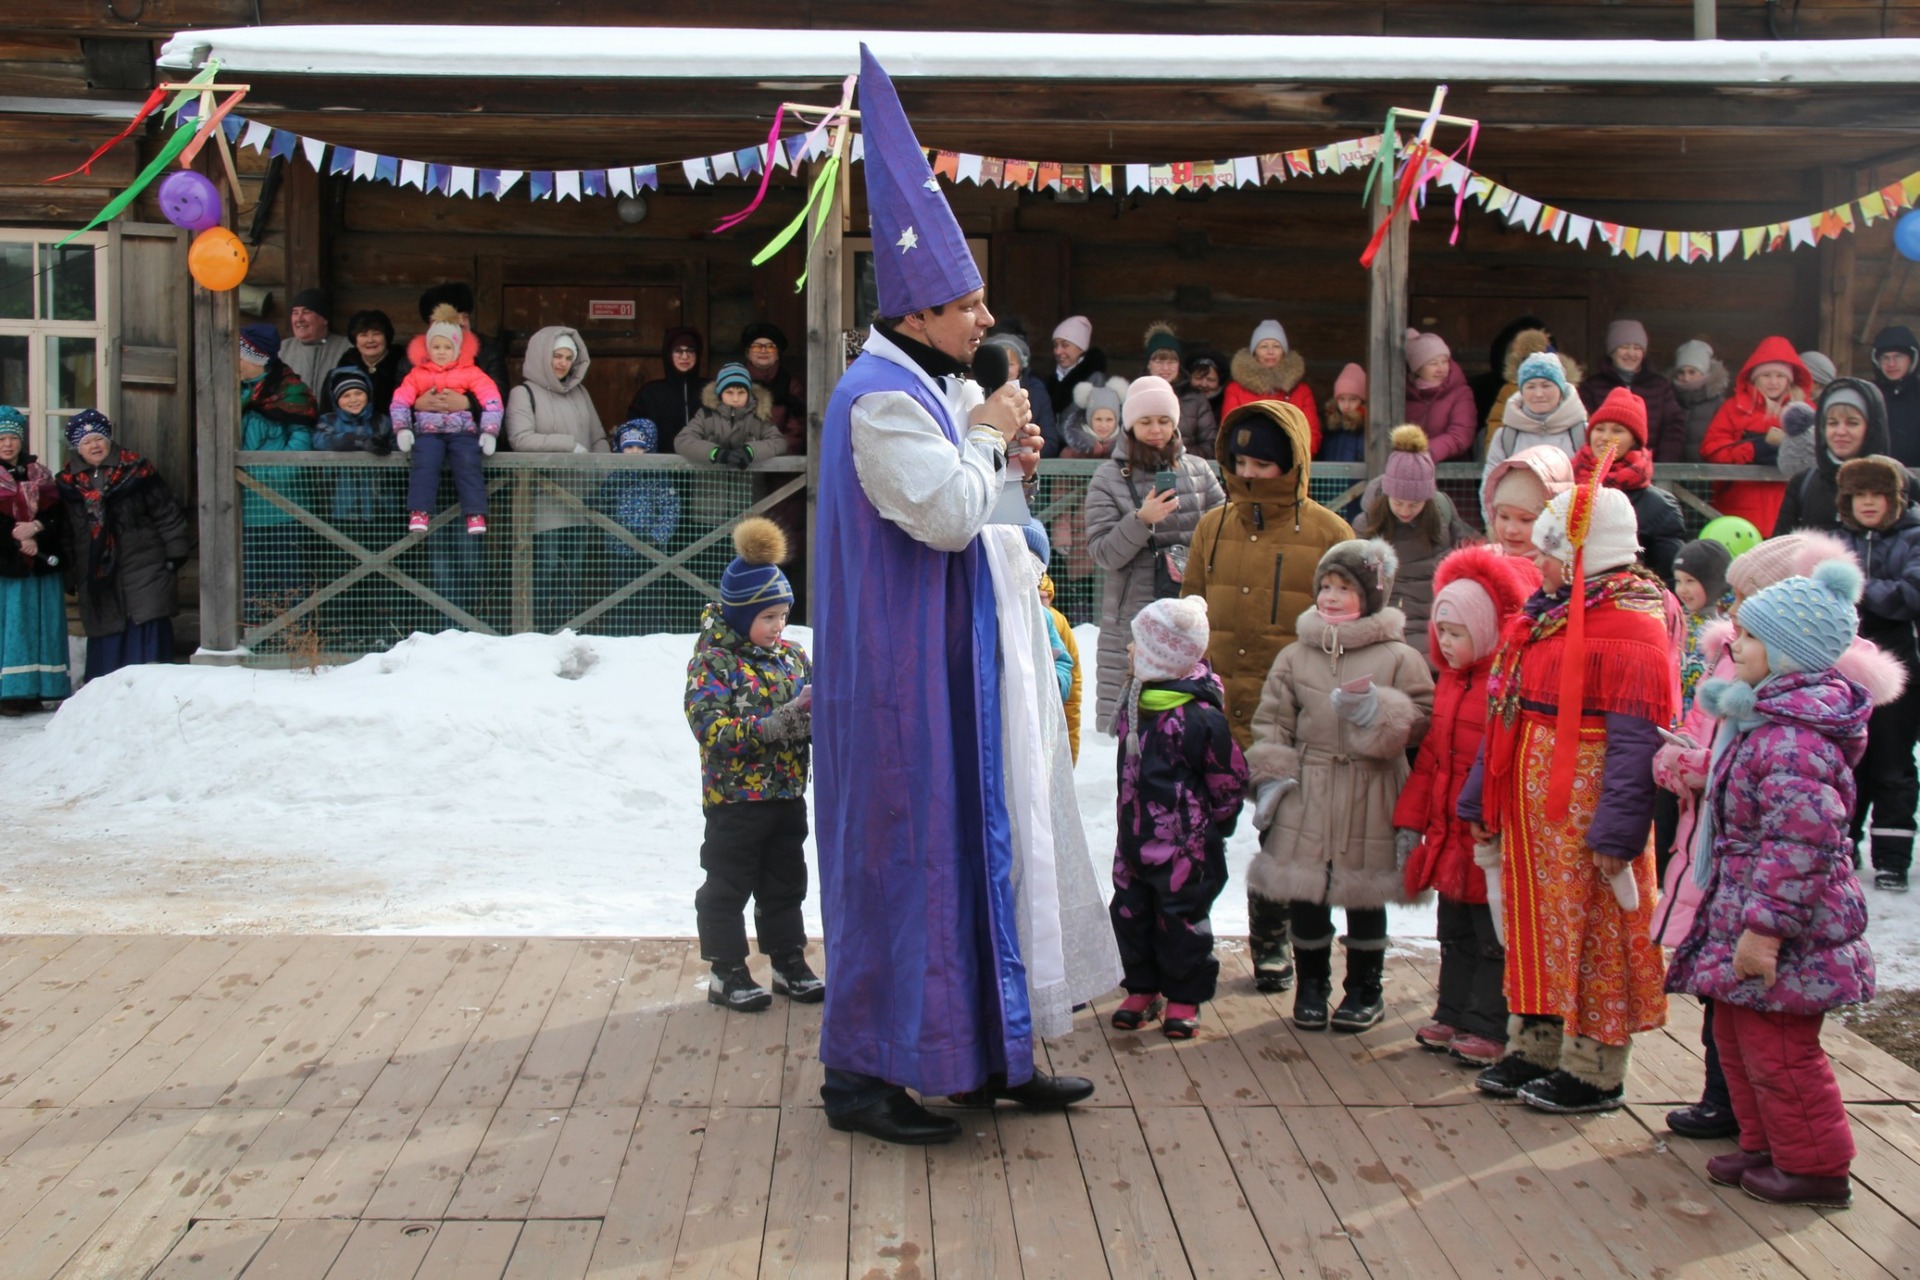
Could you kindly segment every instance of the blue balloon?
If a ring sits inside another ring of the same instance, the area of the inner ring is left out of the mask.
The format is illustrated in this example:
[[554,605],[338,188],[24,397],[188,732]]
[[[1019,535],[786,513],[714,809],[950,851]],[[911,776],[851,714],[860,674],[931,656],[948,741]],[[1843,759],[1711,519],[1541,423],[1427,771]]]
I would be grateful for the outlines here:
[[1906,212],[1895,224],[1894,233],[1895,246],[1902,255],[1912,261],[1920,261],[1920,210]]

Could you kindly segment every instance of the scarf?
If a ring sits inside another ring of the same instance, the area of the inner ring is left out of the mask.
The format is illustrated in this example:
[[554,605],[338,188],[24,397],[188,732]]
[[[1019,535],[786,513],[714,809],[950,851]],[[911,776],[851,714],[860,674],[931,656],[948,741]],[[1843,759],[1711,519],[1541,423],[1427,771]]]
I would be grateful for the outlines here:
[[[1729,712],[1719,720],[1711,750],[1706,792],[1696,807],[1696,824],[1693,835],[1691,875],[1696,888],[1707,889],[1711,880],[1711,858],[1717,835],[1717,806],[1713,783],[1723,759],[1732,749],[1737,740],[1764,723],[1764,719],[1752,710],[1754,698],[1736,693],[1734,707],[1722,707],[1716,702],[1710,702],[1709,710]],[[1733,680],[1721,683],[1722,690],[1732,688]]]
[[[1667,726],[1677,710],[1663,586],[1652,574],[1637,566],[1604,574],[1586,584],[1580,710],[1583,715],[1628,714]],[[1510,799],[1512,776],[1517,763],[1521,713],[1526,706],[1557,714],[1561,700],[1561,680],[1572,610],[1570,593],[1560,597],[1534,596],[1526,612],[1510,621],[1489,670],[1486,757],[1489,795]],[[1556,743],[1556,773],[1571,771],[1579,743]]]
[[[42,512],[52,507],[58,498],[54,477],[33,455],[22,453],[12,465],[0,464],[0,513],[15,522],[33,521]],[[3,530],[0,536],[10,536],[10,530]]]
[[[1602,480],[1603,486],[1631,493],[1648,488],[1652,484],[1654,462],[1650,451],[1642,446],[1618,455]],[[1577,483],[1584,484],[1588,481],[1597,462],[1597,458],[1590,444],[1583,444],[1573,458],[1573,467]]]
[[271,421],[289,426],[313,426],[318,416],[311,390],[277,357],[270,361],[261,375],[250,383],[244,383],[243,412],[257,413]]
[[[87,523],[88,576],[95,581],[110,577],[116,569],[117,538],[108,517],[107,502],[130,493],[159,477],[150,463],[138,455],[121,448],[117,454],[96,468],[86,467],[76,455],[57,477],[57,487],[64,500],[82,506]],[[81,465],[80,471],[71,469],[77,462]]]
[[1342,613],[1332,613],[1316,605],[1316,611],[1321,619],[1331,627],[1337,627],[1343,624],[1358,621],[1362,615],[1360,608],[1356,606]]

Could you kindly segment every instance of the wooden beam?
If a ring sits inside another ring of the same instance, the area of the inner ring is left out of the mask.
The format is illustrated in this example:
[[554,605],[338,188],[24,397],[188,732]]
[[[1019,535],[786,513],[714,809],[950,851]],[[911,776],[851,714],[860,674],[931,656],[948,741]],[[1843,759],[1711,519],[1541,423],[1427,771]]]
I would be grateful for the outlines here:
[[817,559],[813,544],[819,476],[821,437],[827,405],[845,365],[842,343],[843,292],[842,288],[843,216],[845,212],[837,184],[823,212],[825,222],[808,256],[806,298],[808,441],[806,493],[808,553],[806,563],[808,605],[818,598],[814,592]]
[[329,257],[323,204],[325,180],[301,159],[287,165],[280,195],[285,235],[286,274],[285,289],[289,310],[293,296],[308,287],[327,287]]
[[[1409,214],[1404,205],[1392,215],[1393,221],[1369,272],[1368,330],[1369,338],[1368,383],[1369,396],[1366,459],[1369,475],[1381,474],[1391,447],[1389,439],[1393,427],[1404,421],[1406,372],[1404,356],[1408,309]],[[1377,230],[1389,206],[1378,198],[1370,203],[1370,227]],[[1391,172],[1382,175],[1382,182],[1390,182]]]
[[239,380],[236,349],[238,321],[235,291],[211,292],[195,284],[193,310],[194,386],[199,532],[200,650],[226,652],[239,648],[241,617],[240,509],[235,460],[240,441]]

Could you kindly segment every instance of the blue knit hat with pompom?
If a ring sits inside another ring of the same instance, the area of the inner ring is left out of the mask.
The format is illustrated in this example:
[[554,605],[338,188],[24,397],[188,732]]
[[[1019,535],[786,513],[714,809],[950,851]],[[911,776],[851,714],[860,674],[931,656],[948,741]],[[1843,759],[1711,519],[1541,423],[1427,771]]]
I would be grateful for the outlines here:
[[1860,569],[1850,561],[1837,559],[1818,564],[1809,576],[1789,577],[1761,591],[1739,604],[1738,624],[1767,648],[1770,672],[1777,675],[1793,672],[1819,672],[1832,667],[1854,642],[1859,622],[1854,605],[1864,585]]
[[1516,375],[1516,386],[1523,388],[1527,382],[1536,379],[1544,379],[1553,383],[1560,389],[1563,399],[1571,393],[1564,368],[1558,355],[1551,352],[1539,352],[1527,357],[1520,366]]

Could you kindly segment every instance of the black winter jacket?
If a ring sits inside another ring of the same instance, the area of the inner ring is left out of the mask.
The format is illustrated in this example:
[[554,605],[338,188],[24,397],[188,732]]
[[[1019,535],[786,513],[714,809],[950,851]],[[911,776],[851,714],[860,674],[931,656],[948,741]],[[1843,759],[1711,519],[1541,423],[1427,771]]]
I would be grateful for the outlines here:
[[1920,643],[1916,639],[1916,623],[1920,621],[1920,509],[1910,506],[1889,530],[1863,530],[1849,524],[1839,531],[1850,544],[1867,577],[1859,607],[1859,635],[1901,660],[1911,673],[1920,668]]

